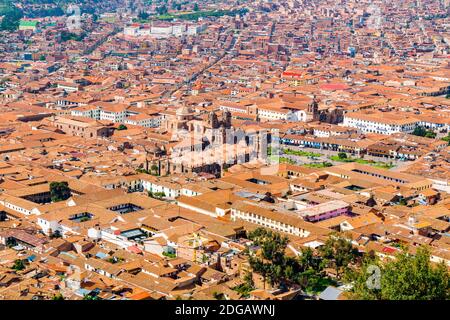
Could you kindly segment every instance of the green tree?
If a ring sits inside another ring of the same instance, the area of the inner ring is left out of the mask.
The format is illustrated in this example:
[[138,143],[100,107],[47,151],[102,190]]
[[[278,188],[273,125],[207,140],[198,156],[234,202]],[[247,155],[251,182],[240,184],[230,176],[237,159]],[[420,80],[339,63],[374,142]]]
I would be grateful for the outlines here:
[[26,268],[26,264],[24,260],[20,259],[16,259],[14,262],[14,264],[12,268],[13,270],[20,271]]
[[[255,245],[259,247],[261,252],[253,255],[250,255],[249,260],[250,265],[254,271],[262,275],[265,286],[266,280],[272,285],[288,280],[290,274],[286,275],[285,270],[286,262],[285,251],[288,242],[288,238],[280,235],[281,234],[262,228],[258,228],[248,234],[249,239],[253,241]],[[290,268],[288,272],[291,273]]]
[[193,9],[193,10],[197,12],[198,10],[199,12],[199,7],[197,3],[195,3]]
[[299,262],[304,270],[308,270],[309,269],[313,270],[317,273],[319,274],[323,270],[323,266],[321,258],[317,256],[315,256],[313,251],[311,248],[307,247],[302,249],[301,254],[299,258]]
[[70,40],[79,42],[83,40],[87,35],[85,32],[83,32],[79,34],[74,33],[64,30],[62,32],[61,30],[60,36],[61,42],[65,42]]
[[14,31],[18,29],[20,22],[20,21],[23,17],[23,12],[19,9],[13,5],[6,4],[8,5],[8,6],[3,13],[3,19],[1,20],[0,27],[0,31]]
[[64,181],[62,182],[52,182],[50,183],[50,187],[51,201],[54,202],[62,201],[67,199],[71,197],[71,193],[68,183],[69,182]]
[[349,264],[350,264],[356,261],[358,254],[357,249],[353,248],[351,241],[345,237],[345,235],[338,233],[333,233],[328,239],[324,245],[320,249],[320,254],[326,265],[335,269],[337,278],[339,279],[343,271],[348,268]]
[[165,198],[166,196],[167,195],[163,192],[156,192],[154,193],[150,191],[148,191],[148,196],[152,198],[159,199]]
[[122,131],[120,130],[125,130],[129,129],[125,126],[126,125],[120,124],[117,129],[117,130]]
[[150,171],[156,174],[158,171],[158,166],[154,164],[153,164],[150,169],[152,170]]
[[61,293],[59,293],[55,295],[52,297],[52,300],[65,300],[65,299]]
[[247,271],[244,276],[244,283],[240,284],[232,289],[240,294],[244,297],[249,297],[250,292],[254,290],[255,289],[253,280],[251,272]]
[[[287,238],[275,232],[270,231],[263,228],[258,228],[248,234],[248,238],[252,240],[259,248],[255,253],[249,255],[249,262],[253,271],[261,275],[264,281],[264,286],[267,282],[272,285],[277,284],[281,285],[294,283],[302,286],[306,291],[310,291],[315,293],[323,291],[329,285],[334,284],[334,281],[326,277],[323,272],[324,265],[329,262],[319,255],[315,254],[311,248],[307,248],[303,249],[299,257],[290,257],[286,256],[285,251],[287,244]],[[253,283],[247,284],[235,289],[235,291],[249,293],[253,287]]]
[[417,126],[414,130],[412,134],[418,136],[420,136],[424,137],[426,133],[426,129],[425,128],[421,126]]
[[426,138],[433,138],[433,139],[435,138],[437,134],[435,132],[431,131],[427,131],[425,135]]
[[143,20],[147,20],[149,18],[149,14],[147,12],[143,11],[139,11],[138,16],[139,19]]
[[[415,255],[410,253],[405,249],[398,254],[394,260],[390,260],[384,263],[375,258],[366,258],[361,268],[353,273],[351,278],[353,281],[353,287],[350,294],[353,299],[364,299],[373,300],[377,299],[390,300],[446,300],[450,299],[450,288],[449,284],[450,274],[445,264],[441,263],[436,266],[432,265],[430,259],[430,250],[424,247],[419,247]],[[379,286],[376,287],[367,285],[374,273],[369,269],[370,265],[380,269]]]
[[338,158],[342,160],[343,159],[347,159],[347,154],[344,152],[339,152],[338,154]]
[[10,248],[16,246],[17,244],[17,242],[15,238],[7,238],[6,241],[6,246]]
[[214,299],[219,300],[226,300],[225,295],[222,293],[217,292],[213,292],[213,295]]
[[428,130],[425,128],[421,126],[419,126],[415,128],[412,134],[418,136],[420,136],[430,138],[434,138],[436,137],[436,133],[434,131]]
[[156,8],[156,12],[160,15],[164,15],[168,13],[168,9],[166,5],[164,5]]
[[447,142],[450,147],[450,132],[446,137],[442,138],[442,140]]

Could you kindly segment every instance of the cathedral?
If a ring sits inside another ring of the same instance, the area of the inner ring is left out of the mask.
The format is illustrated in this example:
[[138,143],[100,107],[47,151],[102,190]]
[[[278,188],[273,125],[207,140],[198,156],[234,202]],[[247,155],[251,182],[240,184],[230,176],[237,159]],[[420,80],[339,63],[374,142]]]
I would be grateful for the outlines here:
[[197,115],[188,105],[178,108],[175,114],[168,116],[162,124],[163,129],[174,143],[166,150],[165,154],[153,157],[150,166],[158,168],[158,175],[164,175],[174,173],[181,173],[200,172],[209,173],[219,177],[223,169],[235,164],[248,162],[260,159],[267,156],[266,136],[264,130],[245,130],[233,127],[231,113],[225,110],[219,114],[214,111]]
[[319,109],[319,104],[315,96],[312,101],[308,105],[306,112],[301,110],[298,119],[300,121],[306,122],[310,122],[319,121],[324,123],[337,124],[343,122],[343,109],[340,107],[330,107],[325,109],[323,108]]

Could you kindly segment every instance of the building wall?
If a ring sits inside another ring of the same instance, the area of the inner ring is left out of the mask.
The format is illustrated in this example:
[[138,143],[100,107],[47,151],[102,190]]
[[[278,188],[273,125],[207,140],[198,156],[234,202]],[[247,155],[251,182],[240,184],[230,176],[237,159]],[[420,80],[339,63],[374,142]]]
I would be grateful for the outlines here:
[[376,133],[390,135],[394,133],[404,132],[409,133],[413,132],[418,123],[417,121],[411,121],[411,123],[399,125],[395,124],[389,124],[381,121],[377,122],[365,120],[352,117],[344,116],[344,120],[343,124],[344,126],[353,127],[358,129],[364,133]]
[[233,208],[231,211],[231,219],[234,221],[238,220],[242,220],[257,224],[266,227],[279,231],[298,236],[305,237],[309,236],[310,232],[307,231],[280,221],[275,221],[258,215],[253,213],[242,212]]

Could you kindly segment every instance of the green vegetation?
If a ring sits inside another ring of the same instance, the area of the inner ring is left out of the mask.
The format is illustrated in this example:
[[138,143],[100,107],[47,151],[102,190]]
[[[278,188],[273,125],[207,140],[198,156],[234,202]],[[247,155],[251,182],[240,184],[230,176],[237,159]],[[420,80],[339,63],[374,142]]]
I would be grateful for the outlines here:
[[167,257],[170,258],[176,258],[176,254],[175,253],[163,252],[162,255]]
[[[353,282],[353,288],[351,294],[352,299],[377,300],[446,300],[450,299],[450,273],[443,262],[434,267],[430,261],[430,251],[423,247],[419,247],[415,255],[408,253],[406,249],[401,251],[394,260],[390,260],[384,263],[372,255],[366,256],[362,264],[362,267],[350,274],[350,278]],[[379,268],[379,283],[373,282],[374,268]],[[378,285],[368,286],[369,283]]]
[[60,231],[59,230],[55,230],[49,237],[51,239],[63,238],[62,237],[62,235]]
[[295,166],[296,162],[294,160],[284,157],[279,157],[279,163],[283,163],[294,164]]
[[250,296],[250,292],[254,290],[255,289],[254,284],[252,277],[252,273],[249,272],[248,271],[244,277],[244,280],[245,282],[233,288],[233,290],[239,293],[242,297],[247,298]]
[[228,10],[221,10],[199,11],[195,11],[190,13],[168,14],[167,6],[163,5],[162,7],[156,7],[156,11],[158,15],[153,18],[160,20],[171,20],[175,19],[190,20],[198,20],[199,18],[214,17],[228,16],[243,15],[248,12],[248,9]]
[[320,253],[324,263],[329,267],[335,269],[337,278],[339,279],[344,271],[346,271],[350,264],[355,262],[357,257],[358,253],[357,249],[354,249],[350,241],[346,238],[338,234],[332,234],[328,239],[324,245],[320,249]]
[[225,295],[223,293],[215,292],[213,294],[214,299],[219,300],[226,300]]
[[334,161],[341,162],[354,162],[362,164],[370,165],[378,168],[385,169],[389,169],[395,167],[393,166],[396,166],[391,163],[379,162],[371,160],[367,160],[359,158],[354,158],[348,157],[346,153],[341,152],[336,156],[330,156],[329,158]]
[[61,33],[60,38],[61,36],[61,42],[71,41],[75,41],[79,42],[83,40],[87,35],[84,32],[79,34],[73,33],[63,30]]
[[32,18],[39,18],[57,16],[62,16],[65,14],[63,9],[60,7],[55,7],[51,8],[41,8],[28,13],[27,12],[27,17]]
[[106,260],[110,263],[114,264],[125,261],[123,258],[119,257],[116,257],[114,256],[109,258]]
[[122,131],[123,130],[127,130],[128,129],[125,125],[121,124],[120,124],[117,129],[117,130]]
[[20,271],[25,269],[26,267],[26,262],[24,260],[20,259],[16,259],[14,262],[14,265],[12,267],[13,270]]
[[59,300],[65,300],[65,299],[61,293],[59,293],[55,295],[52,297],[52,300],[58,301]]
[[166,15],[168,13],[168,9],[166,5],[161,5],[163,6],[158,7],[155,9],[158,14],[162,16],[162,15]]
[[172,3],[171,8],[174,10],[178,10],[178,11],[182,9],[182,5],[181,3],[173,2]]
[[338,158],[342,160],[343,159],[347,159],[347,154],[344,152],[339,152],[338,154]]
[[[336,234],[324,245],[324,249],[315,254],[311,248],[303,249],[299,257],[288,257],[285,253],[288,241],[287,237],[282,236],[278,233],[262,228],[258,228],[249,233],[248,237],[260,249],[253,253],[248,252],[250,265],[253,271],[259,274],[263,277],[264,285],[268,284],[282,286],[288,284],[299,284],[306,292],[313,293],[318,293],[322,291],[329,285],[335,284],[335,281],[327,277],[324,273],[324,267],[332,267],[337,269],[340,276],[346,266],[356,259],[358,253],[344,237]],[[253,288],[253,283],[247,282],[240,286],[238,290],[244,293]]]
[[148,13],[144,11],[140,11],[138,14],[138,18],[142,20],[147,20],[149,18],[149,14]]
[[21,19],[19,23],[19,27],[35,27],[39,24],[38,23],[37,21],[33,21],[25,20]]
[[442,138],[442,140],[447,142],[450,147],[450,132],[446,137]]
[[6,246],[10,248],[11,248],[17,245],[17,242],[15,238],[7,238],[6,241]]
[[436,136],[436,134],[434,131],[428,130],[425,128],[421,126],[419,126],[415,128],[412,134],[418,136],[429,138],[433,138],[433,140]]
[[159,199],[165,198],[166,196],[167,195],[163,192],[156,192],[154,193],[150,191],[148,191],[148,196],[152,198]]
[[51,182],[50,185],[51,201],[53,202],[57,202],[62,201],[67,199],[71,197],[71,192],[67,182],[63,181],[64,182]]
[[313,163],[307,164],[303,164],[304,167],[313,168],[324,168],[333,166],[333,164],[329,162],[325,162],[325,161],[321,163]]
[[285,250],[289,239],[279,234],[263,228],[257,228],[257,229],[249,233],[248,238],[253,241],[255,245],[260,247],[261,253],[249,254],[249,262],[252,269],[256,272],[262,275],[265,287],[266,281],[272,285],[281,283],[292,279],[295,271],[291,265],[291,258],[285,257]]
[[0,16],[4,16],[0,24],[0,31],[15,31],[19,28],[20,21],[23,17],[23,13],[21,9],[17,8],[12,1],[8,0],[0,0]]
[[294,150],[288,149],[283,149],[283,153],[285,154],[292,155],[308,157],[319,157],[322,155],[320,154],[311,152],[301,151]]
[[158,169],[159,169],[157,165],[153,164],[155,165],[152,165],[150,169],[152,170],[150,171],[153,175],[157,175],[158,173]]
[[336,286],[337,282],[334,280],[327,277],[320,276],[316,275],[312,272],[308,272],[312,274],[309,277],[307,272],[303,275],[308,278],[307,283],[307,284],[305,288],[305,292],[309,293],[307,294],[317,295],[324,291],[328,286]]

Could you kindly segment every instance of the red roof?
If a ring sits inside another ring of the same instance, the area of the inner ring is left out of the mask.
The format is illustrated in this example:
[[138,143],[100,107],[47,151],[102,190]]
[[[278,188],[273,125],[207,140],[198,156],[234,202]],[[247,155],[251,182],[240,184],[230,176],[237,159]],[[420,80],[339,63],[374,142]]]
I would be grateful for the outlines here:
[[393,248],[388,247],[384,247],[382,251],[388,253],[395,253],[397,250]]
[[131,252],[137,254],[141,254],[142,252],[142,250],[138,248],[138,247],[134,245],[135,246],[129,246],[127,249]]
[[320,89],[328,91],[343,90],[345,90],[349,88],[349,86],[345,84],[341,83],[331,83],[327,84],[323,84],[319,86],[320,88]]
[[302,75],[301,73],[289,71],[284,71],[282,75],[284,76],[297,77],[301,77]]

